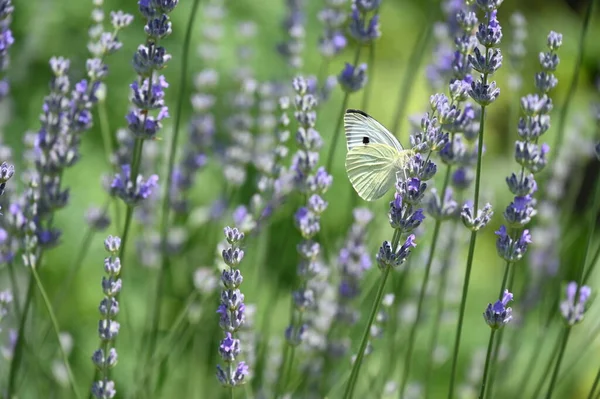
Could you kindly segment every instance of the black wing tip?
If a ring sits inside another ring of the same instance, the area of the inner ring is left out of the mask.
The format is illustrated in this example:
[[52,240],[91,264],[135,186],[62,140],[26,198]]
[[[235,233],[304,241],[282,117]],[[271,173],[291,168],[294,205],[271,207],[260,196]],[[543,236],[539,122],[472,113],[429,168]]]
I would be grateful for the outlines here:
[[347,114],[356,113],[361,115],[365,117],[369,117],[370,119],[370,115],[369,115],[363,111],[355,109],[347,109],[346,112]]

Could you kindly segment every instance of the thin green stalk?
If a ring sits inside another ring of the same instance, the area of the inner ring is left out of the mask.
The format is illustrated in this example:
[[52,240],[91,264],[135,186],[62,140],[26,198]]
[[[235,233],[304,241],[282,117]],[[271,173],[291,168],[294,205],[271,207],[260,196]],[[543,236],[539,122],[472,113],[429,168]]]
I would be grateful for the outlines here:
[[574,350],[569,351],[574,354],[572,361],[565,367],[566,371],[562,372],[559,376],[557,384],[557,388],[564,382],[571,373],[572,369],[582,360],[583,360],[588,353],[589,348],[595,341],[597,337],[600,332],[600,323],[597,323],[590,334],[589,333],[585,340],[581,340],[579,346]]
[[[450,383],[447,399],[452,399],[453,397],[457,368],[459,349],[467,297],[470,275],[474,257],[474,253],[477,236],[477,231],[472,231],[470,239],[469,249],[465,274],[457,329],[454,346]],[[486,106],[481,106],[480,127],[478,137],[478,147],[475,183],[474,203],[473,208],[475,216],[478,211],[482,160],[485,125],[485,116]],[[482,74],[482,84],[487,85],[487,74]],[[486,47],[486,59],[488,56],[489,48]]]
[[[98,103],[98,112],[100,129],[107,163],[109,166],[112,165],[111,155],[116,151],[116,144],[114,138],[111,134],[108,114],[106,109],[105,100],[103,100]],[[117,197],[112,200],[114,206],[115,220],[116,226],[121,226],[121,213],[119,203]],[[116,169],[116,165],[113,165],[113,169]]]
[[[347,383],[343,399],[352,399],[353,394],[360,369],[369,338],[371,327],[376,315],[382,299],[388,277],[392,268],[389,265],[383,272],[375,300],[362,336],[361,343],[358,350],[349,379]],[[395,230],[392,241],[392,250],[394,254],[397,250],[401,235],[399,230]]]
[[402,83],[400,88],[397,107],[391,127],[392,127],[391,132],[398,137],[398,131],[400,124],[404,117],[412,89],[414,84],[417,80],[416,77],[419,72],[420,74],[420,66],[432,35],[431,18],[428,18],[426,23],[424,25],[418,40],[414,44],[410,54],[407,68],[404,74]]
[[[400,388],[398,392],[399,398],[403,397],[407,382],[410,375],[410,369],[413,351],[416,338],[416,332],[418,328],[424,303],[431,268],[437,244],[442,221],[442,219],[437,219],[435,223],[430,249],[420,290],[416,316],[410,331],[408,347],[405,358],[403,371]],[[451,165],[447,165],[441,196],[441,203],[440,208],[444,207],[445,196],[446,190],[449,184],[451,171]]]
[[583,284],[585,285],[589,279],[600,257],[600,246],[599,244],[589,264],[586,268],[585,274],[584,275]]
[[[445,294],[448,280],[448,272],[450,267],[449,263],[442,266],[442,270],[440,278],[440,285],[437,297],[436,310],[436,314],[434,318],[434,324],[432,329],[432,333],[426,353],[428,353],[427,366],[426,366],[424,386],[425,388],[425,393],[424,395],[425,399],[429,399],[430,389],[432,385],[430,382],[433,366],[433,355],[435,348],[437,345],[441,321],[444,310],[445,301],[444,294]],[[449,243],[448,251],[451,251],[454,244],[453,239]],[[449,254],[445,262],[450,262],[450,256]],[[459,224],[455,220],[455,225]]]
[[[326,165],[326,170],[331,172],[331,168],[333,161],[333,159],[337,145],[338,138],[341,131],[344,115],[348,104],[350,93],[346,91],[343,98],[342,102],[342,106],[339,114],[338,115],[336,126],[333,132],[333,137],[331,142]],[[362,46],[358,45],[356,49],[354,58],[353,63],[353,67],[356,68],[359,60]]]
[[[493,385],[493,381],[495,365],[497,361],[501,342],[502,333],[504,330],[503,328],[500,332],[494,347],[494,338],[496,330],[492,328],[488,349],[486,356],[484,372],[480,394],[480,399],[484,399],[486,384],[489,384],[488,392],[491,392]],[[506,289],[512,262],[508,261],[506,263],[500,290],[498,297],[501,302],[505,290]],[[488,370],[492,370],[489,383],[487,380]],[[491,350],[493,346],[493,353]],[[514,235],[516,237],[518,233]]]
[[[495,344],[492,361],[492,367],[490,371],[490,376],[487,390],[488,394],[487,397],[492,398],[494,393],[495,374],[498,367],[497,363],[499,358],[499,354],[503,339],[505,331],[504,327],[499,333]],[[507,262],[506,268],[511,270],[507,273],[510,275],[508,285],[506,286],[510,293],[512,291],[514,282],[515,274],[515,268],[510,268],[510,262]],[[504,289],[505,288],[501,288],[499,299],[501,300]],[[519,352],[511,347],[514,353],[518,353]],[[506,285],[503,281],[503,287]]]
[[494,337],[497,330],[492,328],[490,335],[488,343],[486,358],[484,369],[481,386],[479,395],[479,399],[483,399],[485,397],[486,381],[491,361],[491,355],[494,341]]
[[9,272],[9,277],[11,281],[11,288],[13,295],[13,304],[15,314],[19,320],[21,316],[20,297],[19,289],[16,277],[15,267],[14,263],[11,259],[7,264]]
[[361,108],[364,112],[368,112],[368,107],[370,99],[373,86],[374,78],[374,74],[375,68],[374,70],[375,56],[375,41],[369,46],[368,65],[370,70],[369,77],[364,88],[364,91],[361,104]]
[[582,66],[584,55],[586,38],[596,0],[590,0],[587,7],[578,43],[579,44],[577,57],[576,60],[568,90],[563,106],[559,115],[559,121],[556,139],[553,148],[557,149],[561,148],[564,137],[567,115],[576,90],[580,72]]
[[[181,120],[184,98],[186,83],[188,76],[189,50],[191,41],[192,31],[200,0],[194,0],[187,24],[185,36],[183,43],[179,88],[179,93],[173,128],[173,133],[171,138],[166,179],[165,190],[162,203],[160,230],[160,242],[164,250],[168,233],[170,208],[170,197],[169,193],[172,183],[172,179],[179,136],[179,127]],[[170,264],[166,251],[161,250],[161,266],[158,272],[152,325],[150,339],[148,347],[148,353],[151,354],[155,348],[161,313],[161,304],[164,293],[164,275]]]
[[79,399],[81,397],[78,391],[74,377],[69,363],[68,356],[63,346],[60,341],[60,329],[50,301],[37,272],[35,264],[32,264],[30,268],[32,272],[32,275],[39,290],[49,315],[59,345],[59,349],[62,356],[68,379],[75,397]]
[[552,396],[562,361],[566,347],[567,346],[571,330],[571,326],[566,326],[565,329],[561,345],[558,354],[558,358],[555,365],[550,382],[550,386],[549,387],[546,395],[546,399],[550,399]]
[[[281,391],[284,387],[284,382],[287,377],[287,370],[291,349],[292,351],[292,345],[286,341],[284,352],[281,363],[279,369],[278,376],[276,381],[275,388],[274,397],[278,398]],[[292,318],[295,310],[294,300],[292,297],[290,300],[290,314]],[[290,324],[293,324],[293,319],[291,319]]]
[[63,300],[70,291],[70,287],[77,274],[80,269],[92,243],[95,235],[95,230],[90,226],[85,233],[81,244],[78,246],[79,250],[74,260],[70,266],[68,274],[61,285],[52,303],[58,314],[63,301]]
[[[559,334],[551,352],[551,355],[541,376],[535,389],[532,399],[536,399],[540,397],[539,396],[547,377],[550,375],[550,371],[552,368],[552,366],[555,362],[556,357],[558,354],[559,347],[563,339],[563,334]],[[531,379],[531,377],[528,373],[524,373],[524,379],[527,381]],[[535,370],[532,368],[528,368],[525,370]],[[526,383],[523,386],[524,389],[526,387]],[[520,393],[525,391],[518,390]],[[531,364],[535,367],[535,363]],[[537,356],[534,357],[537,359]]]
[[168,335],[156,348],[151,357],[141,371],[143,371],[142,377],[137,378],[134,384],[133,395],[134,397],[139,391],[140,385],[146,382],[151,375],[155,365],[163,362],[164,359],[170,354],[170,350],[179,339],[179,338],[176,339],[175,335],[186,320],[186,316],[188,316],[189,310],[198,297],[198,291],[193,291],[188,297],[185,304],[173,323]]
[[34,278],[30,276],[23,309],[19,323],[18,334],[9,373],[7,395],[10,399],[14,396],[17,373],[22,360],[23,349],[25,337],[25,333],[24,332],[25,326],[32,300],[35,282]]

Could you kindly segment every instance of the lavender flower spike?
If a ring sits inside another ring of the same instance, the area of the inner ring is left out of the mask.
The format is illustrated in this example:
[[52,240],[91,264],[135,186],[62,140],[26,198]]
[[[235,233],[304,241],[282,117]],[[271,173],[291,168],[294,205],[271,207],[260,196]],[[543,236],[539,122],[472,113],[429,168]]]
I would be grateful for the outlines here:
[[104,295],[99,307],[102,318],[99,323],[98,331],[101,343],[100,348],[95,351],[92,357],[92,361],[99,371],[100,380],[94,381],[91,389],[92,395],[98,399],[103,399],[112,398],[116,395],[116,391],[114,381],[110,380],[109,371],[117,364],[117,352],[113,344],[119,332],[120,325],[115,319],[119,311],[119,305],[117,297],[121,290],[122,283],[119,277],[121,269],[121,263],[118,254],[121,244],[121,238],[109,235],[104,242],[105,249],[111,254],[104,261],[104,268],[106,275],[102,279],[102,288]]
[[216,377],[224,387],[234,388],[245,383],[249,374],[249,367],[244,361],[236,362],[241,350],[240,340],[234,337],[245,322],[245,311],[244,296],[239,289],[243,279],[241,272],[236,268],[243,259],[244,255],[241,245],[245,234],[236,228],[226,227],[224,231],[228,247],[222,251],[223,262],[229,267],[222,271],[221,280],[223,287],[221,294],[221,302],[217,311],[220,316],[220,326],[225,334],[219,346],[219,353],[226,367],[217,366]]
[[560,305],[560,309],[566,323],[570,326],[577,324],[583,320],[586,309],[586,305],[591,295],[591,288],[587,286],[582,286],[579,290],[579,298],[575,298],[578,290],[578,286],[576,282],[572,281],[566,286],[566,298]]

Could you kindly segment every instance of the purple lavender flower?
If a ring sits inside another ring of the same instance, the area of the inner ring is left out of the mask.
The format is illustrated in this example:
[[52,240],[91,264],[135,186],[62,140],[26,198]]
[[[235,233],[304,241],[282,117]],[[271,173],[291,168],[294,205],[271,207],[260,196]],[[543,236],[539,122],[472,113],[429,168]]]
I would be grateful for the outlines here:
[[129,165],[121,165],[121,172],[116,174],[111,184],[111,195],[119,197],[128,205],[133,206],[139,204],[142,200],[146,199],[151,195],[158,184],[158,175],[152,175],[145,181],[141,175],[138,175],[133,181],[131,177],[131,169]]
[[587,286],[581,286],[579,289],[576,282],[572,281],[566,286],[566,299],[560,303],[560,309],[566,323],[570,326],[572,326],[582,321],[584,317],[584,314],[587,308],[587,303],[591,295],[591,288]]
[[488,304],[487,308],[483,315],[484,319],[489,326],[493,329],[499,329],[503,327],[507,324],[512,320],[512,308],[506,306],[508,303],[513,300],[513,294],[506,289],[503,294],[502,299],[497,301],[493,304]]
[[[340,250],[337,263],[339,268],[340,282],[338,286],[337,301],[335,315],[335,319],[344,325],[351,326],[355,324],[360,318],[360,314],[355,305],[356,298],[358,298],[361,292],[361,283],[365,272],[371,268],[372,262],[365,245],[365,239],[368,226],[374,216],[367,208],[356,208],[353,210],[354,222],[348,232],[343,248]],[[336,339],[328,342],[328,349],[330,354],[335,357],[339,357],[344,356],[348,348],[345,339]]]
[[236,228],[225,227],[224,231],[228,246],[222,252],[223,260],[228,267],[221,273],[221,280],[223,287],[221,294],[221,302],[217,311],[220,316],[220,326],[226,334],[219,346],[219,353],[226,367],[217,366],[217,378],[224,387],[232,388],[244,384],[249,373],[249,368],[244,361],[238,363],[237,359],[241,351],[241,345],[240,340],[235,338],[235,333],[245,324],[245,311],[244,296],[239,289],[243,279],[241,272],[237,267],[244,257],[244,252],[240,247],[245,235]]
[[315,239],[316,234],[320,231],[320,218],[328,203],[321,196],[328,190],[333,178],[321,167],[317,169],[319,158],[319,153],[322,143],[321,137],[315,128],[317,99],[308,92],[308,81],[302,77],[298,77],[293,80],[293,87],[296,93],[294,105],[296,109],[294,116],[298,124],[296,135],[297,151],[293,156],[291,169],[296,190],[303,195],[305,203],[295,213],[294,222],[304,239],[296,246],[300,259],[298,266],[299,287],[293,294],[295,308],[285,334],[287,342],[293,347],[299,345],[305,336],[307,327],[302,319],[304,312],[315,308],[315,295],[314,290],[310,283],[317,276],[323,273],[324,267],[319,260],[320,254],[320,245]]
[[283,28],[288,37],[287,41],[277,45],[277,49],[287,62],[290,67],[295,70],[301,69],[303,65],[303,52],[305,45],[304,41],[305,37],[305,16],[304,14],[305,0],[286,0],[287,11],[287,15],[283,23]]
[[323,9],[319,12],[318,17],[324,28],[323,33],[319,40],[319,49],[322,55],[326,58],[330,58],[340,53],[347,46],[347,40],[343,30],[345,24],[347,19],[346,0],[326,0]]
[[381,33],[379,23],[379,16],[376,12],[370,19],[367,15],[367,11],[377,11],[377,7],[370,7],[366,9],[360,6],[358,2],[353,5],[353,7],[349,24],[349,28],[350,36],[361,45],[366,45],[372,43],[381,36]]
[[[4,72],[8,68],[9,62],[8,50],[14,43],[14,38],[10,29],[10,25],[12,14],[15,11],[11,0],[2,0],[0,4],[0,72]],[[0,102],[8,95],[9,89],[9,85],[5,78],[0,81]]]
[[15,169],[13,165],[6,162],[2,162],[2,164],[0,164],[0,196],[3,195],[6,187],[7,182],[9,181],[14,174]]
[[111,398],[115,396],[116,392],[114,381],[110,380],[109,372],[116,364],[118,359],[116,349],[113,344],[120,330],[120,325],[115,319],[119,312],[119,307],[118,296],[121,290],[122,282],[119,277],[121,269],[121,262],[118,254],[121,244],[121,238],[109,235],[104,242],[105,249],[110,255],[104,259],[104,270],[106,274],[102,280],[102,288],[104,295],[99,307],[102,318],[99,323],[98,332],[101,343],[100,348],[95,351],[92,357],[92,361],[98,370],[100,379],[94,382],[91,389],[92,395],[96,398],[100,399]]

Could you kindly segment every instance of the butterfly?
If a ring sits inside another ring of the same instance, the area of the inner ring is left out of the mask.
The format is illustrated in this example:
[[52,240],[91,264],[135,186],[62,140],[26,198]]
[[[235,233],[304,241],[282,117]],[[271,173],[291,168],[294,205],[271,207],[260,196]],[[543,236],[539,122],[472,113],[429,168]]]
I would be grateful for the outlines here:
[[363,111],[348,108],[344,116],[344,125],[348,151],[345,164],[348,177],[355,190],[361,198],[367,201],[373,201],[383,196],[396,182],[396,175],[403,170],[414,151],[410,150],[404,150],[399,141],[382,125]]

